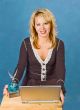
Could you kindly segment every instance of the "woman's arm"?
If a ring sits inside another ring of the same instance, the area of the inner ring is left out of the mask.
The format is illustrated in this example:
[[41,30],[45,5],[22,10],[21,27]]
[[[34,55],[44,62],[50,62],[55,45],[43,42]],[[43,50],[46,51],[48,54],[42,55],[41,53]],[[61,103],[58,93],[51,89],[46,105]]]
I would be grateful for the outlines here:
[[64,92],[65,92],[64,84],[65,78],[65,52],[64,45],[63,41],[59,40],[61,41],[58,41],[58,46],[56,56],[56,71],[57,79],[57,83],[61,85],[63,93]]
[[19,82],[21,79],[23,75],[23,73],[25,69],[26,66],[27,68],[27,49],[26,45],[25,40],[24,40],[21,45],[20,51],[19,58],[17,66],[13,75],[16,82]]
[[[24,70],[27,64],[27,48],[24,40],[21,45],[20,51],[19,58],[17,66],[13,75],[14,77],[14,81],[18,83],[22,77]],[[3,91],[3,95],[5,95],[9,96],[8,87],[8,85],[5,85]]]
[[64,99],[65,89],[64,85],[65,77],[65,52],[64,45],[63,41],[59,40],[61,41],[58,41],[58,44],[56,58],[56,72],[57,80],[57,84],[61,85],[61,89],[62,89],[60,94],[61,98],[62,104],[64,103]]

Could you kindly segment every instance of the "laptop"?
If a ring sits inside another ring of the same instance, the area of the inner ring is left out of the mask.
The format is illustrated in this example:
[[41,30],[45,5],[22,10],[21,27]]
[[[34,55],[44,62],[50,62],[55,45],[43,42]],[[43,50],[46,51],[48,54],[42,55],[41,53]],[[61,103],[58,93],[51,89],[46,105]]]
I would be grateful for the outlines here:
[[45,102],[49,102],[47,103],[52,102],[59,102],[60,100],[60,94],[61,86],[20,86],[20,90],[19,88],[20,92],[20,94],[22,102],[23,103],[40,103],[43,102],[41,103]]

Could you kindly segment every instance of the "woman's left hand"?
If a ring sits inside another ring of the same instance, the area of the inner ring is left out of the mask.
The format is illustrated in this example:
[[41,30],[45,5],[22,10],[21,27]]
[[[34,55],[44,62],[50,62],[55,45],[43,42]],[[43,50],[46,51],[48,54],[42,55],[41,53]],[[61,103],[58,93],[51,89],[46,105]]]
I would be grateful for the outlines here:
[[63,106],[64,102],[64,95],[62,91],[61,89],[60,96],[62,104]]

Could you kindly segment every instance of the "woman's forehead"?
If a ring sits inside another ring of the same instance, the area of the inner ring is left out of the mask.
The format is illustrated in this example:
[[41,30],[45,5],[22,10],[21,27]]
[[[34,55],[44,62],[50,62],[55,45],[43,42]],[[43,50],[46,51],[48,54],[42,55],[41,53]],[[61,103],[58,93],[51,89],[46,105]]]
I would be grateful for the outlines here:
[[35,20],[38,19],[36,20],[40,19],[44,19],[46,21],[51,21],[50,17],[48,15],[42,14],[38,14],[40,15],[35,16]]

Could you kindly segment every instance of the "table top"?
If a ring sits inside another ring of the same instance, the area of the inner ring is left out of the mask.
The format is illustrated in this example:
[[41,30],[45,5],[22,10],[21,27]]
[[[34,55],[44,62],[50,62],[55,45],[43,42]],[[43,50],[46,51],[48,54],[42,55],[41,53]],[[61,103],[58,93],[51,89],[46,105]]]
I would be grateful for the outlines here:
[[[26,110],[27,107],[28,110],[62,110],[62,106],[61,102],[53,103],[33,103],[23,104],[21,100],[21,97],[20,96],[16,97],[9,98],[8,96],[3,96],[3,98],[1,104],[0,110],[19,110],[17,109],[22,110]],[[44,108],[45,109],[43,109],[43,108]]]

